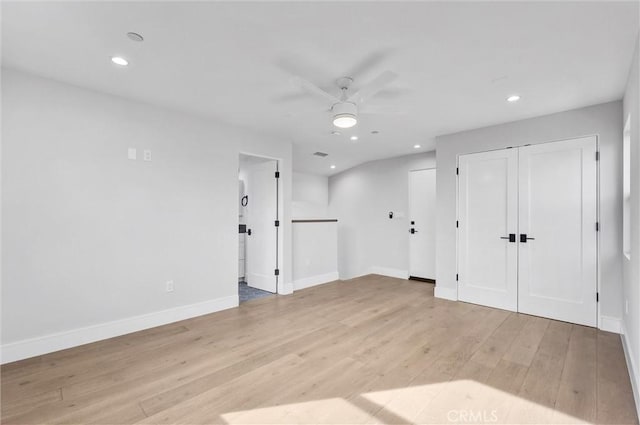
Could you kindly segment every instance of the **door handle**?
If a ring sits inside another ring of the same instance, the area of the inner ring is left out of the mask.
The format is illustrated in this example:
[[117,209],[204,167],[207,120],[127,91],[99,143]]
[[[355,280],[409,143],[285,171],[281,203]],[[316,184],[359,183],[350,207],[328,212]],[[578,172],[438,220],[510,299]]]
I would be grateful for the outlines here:
[[504,237],[500,237],[500,239],[510,240],[508,241],[510,242],[516,242],[516,234],[514,234],[510,233],[509,236]]
[[411,234],[418,233],[418,231],[413,228],[412,227],[409,231]]
[[535,238],[531,237],[527,237],[527,234],[520,234],[520,242],[522,243],[526,243],[528,239],[529,240],[535,240]]
[[250,229],[248,229],[247,232],[246,232],[248,236],[251,236],[252,232],[252,230]]

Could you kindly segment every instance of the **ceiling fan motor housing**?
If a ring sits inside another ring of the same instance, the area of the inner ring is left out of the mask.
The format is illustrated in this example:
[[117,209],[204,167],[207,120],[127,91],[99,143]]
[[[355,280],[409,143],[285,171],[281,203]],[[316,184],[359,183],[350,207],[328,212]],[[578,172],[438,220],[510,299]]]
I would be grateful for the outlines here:
[[354,103],[350,102],[341,102],[333,105],[331,109],[335,116],[342,115],[351,115],[355,117],[357,114],[357,107]]
[[335,126],[342,128],[348,128],[354,126],[357,122],[357,107],[354,103],[348,102],[340,102],[333,105],[331,109],[334,114],[333,118],[333,122]]

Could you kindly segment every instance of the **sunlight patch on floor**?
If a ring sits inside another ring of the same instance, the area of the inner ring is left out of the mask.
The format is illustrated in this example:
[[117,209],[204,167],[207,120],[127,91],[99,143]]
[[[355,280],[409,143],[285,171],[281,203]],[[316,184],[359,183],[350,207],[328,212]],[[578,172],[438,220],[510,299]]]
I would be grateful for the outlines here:
[[299,424],[358,423],[372,423],[376,422],[375,418],[366,413],[343,398],[330,398],[326,399],[253,409],[248,411],[234,412],[221,415],[222,419],[231,424]]
[[503,424],[508,423],[531,424],[565,424],[588,423],[572,416],[472,380],[457,380],[452,381],[385,390],[353,395],[347,400],[343,398],[331,398],[278,405],[228,413],[221,416],[223,420],[230,424],[337,424],[341,423],[360,424],[387,423],[394,422],[429,424],[463,423],[484,424],[490,423]]
[[583,423],[579,419],[520,397],[472,380],[458,380],[363,394],[363,397],[373,402],[389,398],[389,391],[395,394],[384,406],[384,410],[389,414],[404,418],[407,422],[431,424],[452,423],[515,423],[524,424],[543,423],[564,424]]

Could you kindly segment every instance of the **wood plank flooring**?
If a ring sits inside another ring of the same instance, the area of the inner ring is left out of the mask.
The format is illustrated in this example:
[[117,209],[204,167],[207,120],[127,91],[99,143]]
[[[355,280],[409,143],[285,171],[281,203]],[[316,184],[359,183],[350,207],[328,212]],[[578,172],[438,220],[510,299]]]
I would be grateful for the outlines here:
[[619,336],[590,328],[458,302],[434,299],[432,284],[372,275],[310,288],[285,297],[271,297],[248,302],[234,309],[1,366],[1,416],[3,424],[78,423],[126,424],[204,423],[255,424],[466,423],[638,423]]

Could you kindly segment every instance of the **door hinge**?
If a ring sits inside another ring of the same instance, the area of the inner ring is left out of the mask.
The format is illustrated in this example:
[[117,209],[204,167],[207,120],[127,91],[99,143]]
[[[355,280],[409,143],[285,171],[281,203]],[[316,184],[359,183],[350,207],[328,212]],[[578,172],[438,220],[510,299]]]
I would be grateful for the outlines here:
[[456,228],[460,227],[459,226],[459,221],[456,221]]
[[596,295],[596,302],[599,302],[599,292],[597,292]]
[[599,222],[596,222],[596,230],[598,233],[600,229]]
[[459,275],[457,273],[456,275],[456,281],[460,280],[459,279]]
[[280,226],[280,222],[279,220],[275,220],[275,227],[279,227]]
[[459,167],[457,167],[456,170],[456,175],[459,175]]
[[600,152],[598,151],[597,150],[595,154],[596,157],[596,161],[599,161],[600,159]]
[[280,172],[278,171],[275,172],[275,177],[276,179],[280,178]]
[[279,269],[275,269],[274,274],[276,275],[274,276],[279,276],[280,272]]

